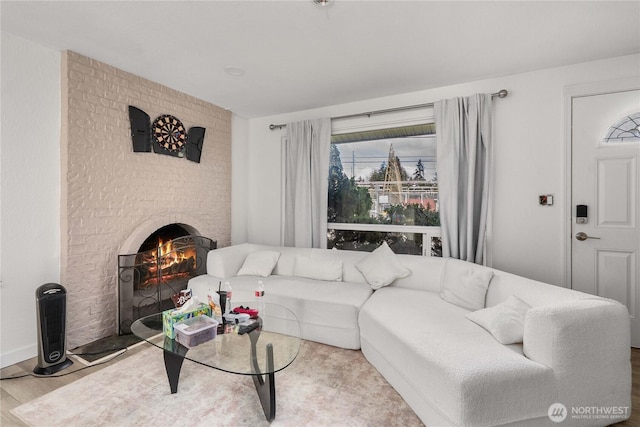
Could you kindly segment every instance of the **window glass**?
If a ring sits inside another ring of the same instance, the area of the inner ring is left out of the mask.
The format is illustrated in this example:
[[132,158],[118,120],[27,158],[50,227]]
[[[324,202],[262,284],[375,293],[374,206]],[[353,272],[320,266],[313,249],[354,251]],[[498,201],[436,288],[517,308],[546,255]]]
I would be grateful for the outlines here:
[[330,229],[328,239],[328,249],[334,249],[357,250],[370,252],[374,250],[385,240],[391,249],[398,254],[403,254],[422,255],[423,251],[423,235],[418,233],[391,232],[377,231],[332,230]]
[[604,144],[620,143],[625,142],[640,142],[640,112],[639,112],[625,116],[612,125],[608,130],[603,140]]
[[436,168],[436,141],[432,134],[416,136],[332,144],[330,154],[328,222],[351,223],[366,223],[439,226],[437,177]]
[[[436,144],[434,124],[428,124],[347,134],[334,135],[330,153],[329,189],[327,218],[329,223],[372,224],[383,224],[399,226],[439,226],[437,173],[436,168]],[[373,250],[385,239],[396,253],[423,253],[423,236],[421,232],[351,230],[333,229],[330,225],[328,235],[328,248]]]

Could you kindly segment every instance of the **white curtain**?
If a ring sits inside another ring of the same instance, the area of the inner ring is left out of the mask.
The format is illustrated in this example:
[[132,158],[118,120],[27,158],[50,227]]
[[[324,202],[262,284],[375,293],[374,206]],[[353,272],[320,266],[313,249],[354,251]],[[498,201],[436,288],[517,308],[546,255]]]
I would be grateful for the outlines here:
[[480,264],[485,264],[485,245],[489,191],[490,185],[489,180],[491,164],[491,111],[492,103],[490,94],[476,94],[476,95],[439,101],[435,103],[435,112],[437,143],[437,166],[439,193],[439,204],[442,238],[443,257],[452,257]]
[[287,124],[287,138],[285,148],[285,205],[284,228],[284,246],[322,248],[326,241],[329,156],[331,132],[331,121],[327,117],[322,119],[308,120]]

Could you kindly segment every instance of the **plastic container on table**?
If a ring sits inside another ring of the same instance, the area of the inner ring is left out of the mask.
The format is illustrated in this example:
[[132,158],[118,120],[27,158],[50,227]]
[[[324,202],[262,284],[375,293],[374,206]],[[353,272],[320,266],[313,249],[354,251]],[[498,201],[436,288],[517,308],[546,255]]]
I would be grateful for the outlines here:
[[202,315],[191,318],[179,323],[175,324],[174,328],[176,336],[176,340],[181,344],[187,347],[193,347],[215,338],[217,334],[217,330],[218,322],[210,317],[205,315]]

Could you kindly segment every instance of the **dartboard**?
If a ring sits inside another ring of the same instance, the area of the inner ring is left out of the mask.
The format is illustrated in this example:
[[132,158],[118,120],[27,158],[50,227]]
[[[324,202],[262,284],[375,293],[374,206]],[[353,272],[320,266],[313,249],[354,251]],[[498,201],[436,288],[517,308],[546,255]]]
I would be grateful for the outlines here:
[[171,115],[161,115],[152,123],[152,131],[155,142],[168,151],[177,152],[182,150],[186,141],[186,134],[184,126],[179,119]]

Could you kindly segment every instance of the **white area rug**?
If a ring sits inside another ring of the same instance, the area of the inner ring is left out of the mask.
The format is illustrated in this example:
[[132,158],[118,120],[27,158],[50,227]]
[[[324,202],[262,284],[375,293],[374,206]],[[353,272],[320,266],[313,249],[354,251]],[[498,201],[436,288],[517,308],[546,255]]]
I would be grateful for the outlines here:
[[[181,372],[177,394],[171,394],[164,367],[162,351],[155,346],[14,409],[12,413],[31,426],[215,426],[268,426],[251,377],[226,373],[185,360]],[[364,358],[360,351],[345,350],[303,340],[297,360],[291,366],[276,374],[276,417],[271,426],[422,426],[421,422],[400,396]]]

